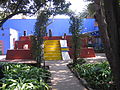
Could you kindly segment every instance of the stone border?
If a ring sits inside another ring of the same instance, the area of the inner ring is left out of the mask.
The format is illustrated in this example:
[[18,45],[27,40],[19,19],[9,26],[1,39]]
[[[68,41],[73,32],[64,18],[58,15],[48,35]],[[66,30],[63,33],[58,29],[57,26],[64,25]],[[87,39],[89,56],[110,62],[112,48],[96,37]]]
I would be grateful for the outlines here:
[[83,86],[89,90],[95,90],[91,88],[88,86],[88,85],[87,81],[79,76],[79,73],[75,70],[71,69],[71,65],[69,63],[67,66],[74,75],[75,76],[77,77],[80,82],[81,82]]

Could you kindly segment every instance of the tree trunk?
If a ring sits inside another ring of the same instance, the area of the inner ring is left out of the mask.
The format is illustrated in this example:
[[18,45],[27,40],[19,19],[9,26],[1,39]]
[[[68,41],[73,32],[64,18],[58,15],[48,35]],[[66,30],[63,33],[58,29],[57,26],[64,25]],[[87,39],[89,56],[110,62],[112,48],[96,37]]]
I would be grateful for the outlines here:
[[113,67],[112,67],[113,69],[114,77],[116,85],[117,90],[120,90],[120,18],[119,20],[120,15],[119,10],[120,12],[119,8],[120,10],[119,4],[119,0],[109,0],[109,4],[107,0],[104,0],[104,6],[106,18],[107,25],[107,29],[109,33],[108,33],[110,38],[111,48],[112,46],[113,60]]
[[77,45],[76,47],[77,43],[77,39],[74,35],[73,40],[74,40],[73,43],[74,41],[73,48],[73,53],[74,51],[73,56],[73,64],[76,64],[77,58]]
[[104,13],[101,7],[102,7],[101,4],[100,0],[96,0],[98,1],[95,0],[95,4],[96,11],[95,18],[98,24],[98,26],[100,33],[102,41],[104,46],[104,50],[108,61],[109,61],[111,68],[113,67],[112,63],[113,57],[111,48],[109,38],[107,32],[108,34],[107,29],[107,24],[105,22],[105,17],[103,13]]

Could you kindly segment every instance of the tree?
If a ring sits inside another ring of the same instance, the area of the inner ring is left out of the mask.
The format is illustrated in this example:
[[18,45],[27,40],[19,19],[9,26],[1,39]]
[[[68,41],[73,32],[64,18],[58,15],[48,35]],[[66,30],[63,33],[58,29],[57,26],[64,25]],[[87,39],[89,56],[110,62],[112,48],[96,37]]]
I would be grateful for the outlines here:
[[107,25],[105,21],[105,18],[103,5],[101,5],[101,1],[99,0],[98,1],[96,0],[96,1],[88,5],[88,8],[89,16],[92,16],[94,19],[95,17],[95,19],[98,24],[99,29],[101,38],[104,45],[105,52],[108,59],[111,64],[110,64],[112,68],[112,54],[111,56],[112,53],[109,39],[107,29]]
[[81,43],[80,40],[80,32],[83,28],[82,25],[82,21],[81,17],[73,16],[74,15],[70,16],[70,23],[69,32],[72,33],[72,42],[73,56],[73,64],[76,64],[78,56],[79,56],[80,44]]
[[93,6],[95,9],[95,16],[94,14],[96,21],[97,19],[98,25],[98,26],[100,30],[101,37],[104,44],[105,51],[106,55],[111,67],[115,81],[116,86],[117,90],[120,90],[120,60],[119,62],[120,58],[120,53],[119,49],[120,47],[119,43],[120,37],[119,33],[120,25],[119,26],[120,20],[118,19],[120,15],[119,11],[120,5],[120,0],[110,0],[108,4],[108,1],[104,0],[91,0],[94,2]]
[[119,52],[120,48],[120,42],[119,44],[120,40],[120,18],[119,20],[120,14],[120,0],[110,0],[108,4],[108,2],[105,1],[107,0],[103,0],[104,2],[105,15],[107,24],[107,29],[110,41],[111,49],[112,49],[112,53],[113,59],[112,57],[113,61],[112,59],[113,66],[112,69],[113,67],[113,73],[116,85],[116,89],[119,90],[120,90],[120,50]]
[[43,58],[43,40],[44,42],[43,37],[45,36],[46,30],[46,29],[48,22],[49,17],[48,16],[48,12],[47,11],[44,11],[40,12],[38,17],[37,18],[37,22],[35,24],[35,30],[34,35],[32,41],[33,42],[32,49],[32,53],[34,57],[37,62],[37,66],[39,67],[40,66],[41,68],[41,64],[44,59]]
[[1,8],[0,13],[1,11],[2,15],[0,22],[1,20],[0,24],[0,28],[4,23],[4,22],[8,21],[7,20],[15,15],[19,14],[23,14],[27,15],[29,13],[30,14],[36,11],[35,10],[35,9],[32,8],[36,6],[36,2],[35,5],[30,5],[29,6],[30,2],[29,0],[6,0],[5,2],[1,3],[0,8]]

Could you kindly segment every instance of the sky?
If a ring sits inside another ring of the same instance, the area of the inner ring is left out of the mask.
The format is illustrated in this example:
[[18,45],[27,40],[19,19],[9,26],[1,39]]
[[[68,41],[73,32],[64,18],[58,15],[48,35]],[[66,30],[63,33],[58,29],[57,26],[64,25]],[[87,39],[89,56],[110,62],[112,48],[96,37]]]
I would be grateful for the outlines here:
[[[85,0],[66,0],[66,2],[70,2],[72,5],[70,7],[71,10],[77,12],[75,13],[81,12],[85,9],[87,4],[89,4],[89,2],[85,2]],[[62,15],[59,15],[55,16],[55,18],[70,18],[68,16]],[[18,19],[19,16],[19,20],[21,17],[21,15],[18,15],[18,16],[14,16],[13,19]],[[37,17],[28,17],[26,18],[30,19],[34,18],[35,19]]]
[[[71,4],[71,6],[69,7],[72,11],[76,12],[77,15],[79,12],[82,12],[86,9],[87,5],[91,2],[85,2],[85,0],[66,0],[66,2],[70,2]],[[58,15],[54,18],[70,18],[68,16],[62,15]]]
[[76,12],[76,13],[81,12],[86,8],[86,5],[90,2],[85,2],[85,0],[66,0],[66,1],[71,3],[72,5],[71,4],[70,9]]

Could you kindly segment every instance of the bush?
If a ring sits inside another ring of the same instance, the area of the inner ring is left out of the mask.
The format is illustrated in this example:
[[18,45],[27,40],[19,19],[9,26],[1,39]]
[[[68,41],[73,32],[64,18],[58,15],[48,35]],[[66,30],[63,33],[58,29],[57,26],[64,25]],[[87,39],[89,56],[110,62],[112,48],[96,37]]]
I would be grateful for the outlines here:
[[29,66],[25,64],[4,64],[3,67],[4,78],[1,79],[0,82],[2,85],[0,88],[3,90],[49,90],[49,87],[45,82],[48,77],[50,77],[50,73],[47,71],[41,68],[38,68],[33,66]]
[[110,90],[110,87],[112,87],[113,81],[113,79],[110,67],[108,63],[109,62],[101,62],[103,63],[91,64],[81,64],[83,65],[78,64],[73,67],[73,69],[77,71],[79,73],[80,77],[85,79],[88,83],[88,85],[92,88],[99,90]]
[[81,65],[87,62],[82,58],[80,58],[76,60],[78,61],[76,63]]

